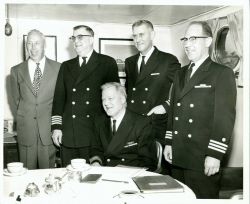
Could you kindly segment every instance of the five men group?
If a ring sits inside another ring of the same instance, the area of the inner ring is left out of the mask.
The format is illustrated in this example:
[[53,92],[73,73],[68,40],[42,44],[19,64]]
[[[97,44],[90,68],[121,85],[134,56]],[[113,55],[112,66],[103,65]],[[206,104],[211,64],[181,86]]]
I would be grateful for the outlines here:
[[[26,61],[12,68],[11,73],[12,94],[15,102],[15,114],[17,121],[17,129],[20,160],[29,168],[49,168],[53,167],[55,156],[55,148],[52,143],[60,147],[62,166],[67,166],[73,158],[84,158],[93,165],[102,165],[115,166],[119,164],[134,166],[146,167],[153,171],[156,167],[156,140],[164,146],[164,157],[172,166],[172,176],[186,184],[193,190],[198,198],[218,198],[220,175],[220,162],[226,152],[234,124],[235,114],[236,89],[234,75],[232,70],[211,60],[208,51],[212,41],[212,33],[210,27],[204,22],[194,22],[189,25],[182,40],[184,48],[190,63],[182,68],[176,57],[168,53],[160,51],[153,44],[155,33],[152,23],[146,20],[139,20],[132,25],[134,43],[139,53],[125,60],[125,69],[127,78],[125,88],[119,84],[118,70],[115,60],[108,56],[97,53],[93,50],[94,32],[90,27],[82,25],[73,28],[73,34],[71,38],[77,57],[60,64],[49,59],[44,56],[45,41],[44,36],[40,31],[33,30],[28,34],[27,43],[27,48],[30,58]],[[170,88],[173,83],[172,91],[170,97]],[[52,115],[51,128],[49,120]]]

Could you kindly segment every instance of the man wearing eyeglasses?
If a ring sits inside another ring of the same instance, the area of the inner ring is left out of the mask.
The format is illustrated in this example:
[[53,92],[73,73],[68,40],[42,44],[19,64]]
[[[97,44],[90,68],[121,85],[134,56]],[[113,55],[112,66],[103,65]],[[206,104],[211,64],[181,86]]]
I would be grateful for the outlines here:
[[63,166],[70,164],[70,160],[76,158],[83,158],[89,161],[90,141],[93,136],[93,118],[103,112],[101,102],[101,93],[100,86],[105,83],[114,81],[119,82],[117,65],[114,59],[105,55],[99,54],[93,49],[94,37],[94,31],[89,27],[84,25],[80,25],[73,28],[73,35],[71,38],[77,57],[69,60],[62,63],[59,73],[56,85],[52,113],[52,127],[53,133],[52,137],[55,144],[61,148],[61,157]]
[[221,161],[226,153],[234,125],[235,116],[236,88],[235,80],[233,71],[229,68],[212,61],[209,55],[209,48],[212,42],[212,34],[211,29],[207,23],[199,21],[190,23],[187,29],[185,35],[181,40],[186,54],[190,61],[189,65],[183,67],[176,75],[172,92],[170,113],[168,127],[166,132],[165,141],[166,145],[164,151],[164,155],[166,160],[173,165],[172,176],[188,185],[194,192],[198,198],[218,198],[219,194],[220,180],[221,175],[220,168]]
[[180,69],[180,64],[175,56],[169,53],[162,52],[152,44],[155,37],[155,33],[153,25],[149,20],[137,20],[132,26],[133,37],[135,45],[139,52],[139,53],[126,59],[125,62],[125,68],[127,77],[126,84],[128,99],[128,109],[139,114],[150,117],[153,125],[153,132],[152,136],[155,136],[159,142],[163,143],[166,128],[167,114],[169,107],[169,91],[176,71]]

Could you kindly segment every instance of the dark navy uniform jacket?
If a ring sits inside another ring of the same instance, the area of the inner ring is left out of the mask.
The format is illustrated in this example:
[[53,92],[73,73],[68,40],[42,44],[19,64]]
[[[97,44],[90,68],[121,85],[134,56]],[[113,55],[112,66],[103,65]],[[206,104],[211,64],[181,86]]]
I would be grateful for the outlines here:
[[[138,75],[138,66],[137,64],[140,54],[135,55],[130,57],[125,60],[125,69],[127,78],[126,83],[128,108],[129,109],[134,112],[145,115],[154,107],[162,104],[168,113],[169,105],[169,91],[175,75],[176,71],[180,69],[180,64],[175,56],[171,55],[171,54],[160,51],[154,46],[154,50],[149,58],[143,71]],[[157,139],[162,143],[166,129],[167,115],[163,114],[158,115],[154,114],[150,117],[154,127],[154,131],[156,131]]]
[[98,161],[104,165],[111,166],[115,166],[119,164],[124,165],[132,166],[147,167],[151,170],[155,170],[157,161],[156,154],[156,147],[154,138],[151,137],[151,127],[149,118],[140,115],[132,112],[127,110],[114,136],[112,135],[111,130],[110,117],[105,115],[98,117],[95,121],[95,137],[93,137],[92,146],[92,157],[90,160],[91,162]]
[[180,65],[176,57],[170,54],[160,51],[155,47],[154,51],[149,58],[143,71],[138,76],[138,66],[137,64],[140,54],[135,55],[126,59],[125,62],[125,69],[127,77],[126,84],[127,91],[128,95],[128,108],[133,111],[140,114],[146,114],[154,107],[158,105],[163,105],[167,111],[168,107],[166,103],[169,97],[169,90],[173,81],[176,71],[180,69]]
[[165,138],[165,144],[172,145],[172,163],[183,168],[203,171],[205,158],[206,156],[210,156],[222,160],[228,148],[229,141],[233,130],[235,118],[236,88],[235,79],[233,71],[229,68],[214,62],[209,58],[207,58],[194,74],[185,86],[184,83],[185,73],[188,67],[188,66],[183,67],[176,75],[172,92],[171,103],[168,127]]
[[94,50],[86,65],[80,69],[78,57],[67,61],[63,62],[60,69],[56,85],[53,103],[52,116],[52,130],[59,129],[63,132],[62,142],[64,146],[71,147],[84,147],[90,145],[90,140],[93,135],[93,120],[94,116],[104,112],[101,103],[101,91],[100,86],[107,82],[119,82],[117,65],[114,59],[108,56],[96,53]]

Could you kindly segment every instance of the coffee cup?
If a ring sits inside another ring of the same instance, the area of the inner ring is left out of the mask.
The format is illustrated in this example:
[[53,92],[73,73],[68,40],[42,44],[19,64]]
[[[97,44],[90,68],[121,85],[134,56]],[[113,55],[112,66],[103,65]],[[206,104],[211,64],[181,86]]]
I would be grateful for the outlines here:
[[76,169],[80,169],[83,168],[86,164],[86,160],[81,158],[76,158],[78,159],[73,159],[71,160],[71,164],[72,168]]
[[7,164],[7,168],[8,172],[13,173],[17,173],[22,171],[23,169],[23,163],[21,162],[12,162]]

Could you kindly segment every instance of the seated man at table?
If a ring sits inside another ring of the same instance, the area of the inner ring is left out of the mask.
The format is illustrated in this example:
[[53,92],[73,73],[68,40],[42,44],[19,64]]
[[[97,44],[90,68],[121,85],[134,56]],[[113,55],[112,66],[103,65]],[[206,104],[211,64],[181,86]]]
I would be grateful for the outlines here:
[[119,165],[146,167],[153,171],[156,167],[156,157],[155,140],[152,136],[151,131],[151,125],[148,118],[132,112],[127,109],[126,94],[125,88],[117,82],[110,82],[102,85],[102,105],[107,115],[103,115],[96,118],[95,123],[95,136],[92,141],[92,143],[90,163],[94,165],[114,166]]

